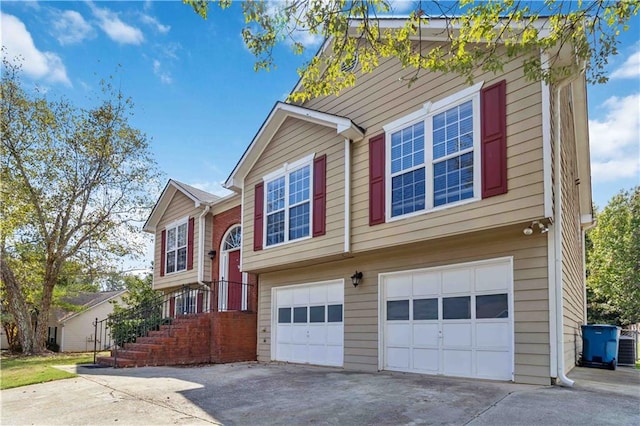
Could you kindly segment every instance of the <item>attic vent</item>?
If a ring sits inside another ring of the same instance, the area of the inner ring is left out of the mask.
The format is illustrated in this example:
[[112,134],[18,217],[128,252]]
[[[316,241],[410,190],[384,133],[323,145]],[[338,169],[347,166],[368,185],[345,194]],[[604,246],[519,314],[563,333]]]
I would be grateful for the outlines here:
[[341,65],[341,71],[344,72],[348,72],[353,70],[356,66],[358,62],[358,56],[356,51],[351,59],[347,60],[344,61]]

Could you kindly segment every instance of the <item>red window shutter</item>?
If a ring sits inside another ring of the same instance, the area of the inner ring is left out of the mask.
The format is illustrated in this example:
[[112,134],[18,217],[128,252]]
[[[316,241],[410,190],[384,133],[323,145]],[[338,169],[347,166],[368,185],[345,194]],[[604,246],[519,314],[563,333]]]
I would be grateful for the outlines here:
[[506,117],[506,79],[481,90],[481,145],[482,199],[506,193],[507,188]]
[[161,234],[160,265],[160,275],[161,277],[165,275],[166,253],[166,230],[162,230]]
[[169,301],[169,316],[170,318],[174,318],[175,314],[175,297],[171,297]]
[[254,251],[263,250],[263,226],[264,204],[264,183],[260,181],[255,187],[254,212]]
[[381,134],[371,138],[369,142],[369,226],[384,223],[385,221],[385,135]]
[[313,182],[313,229],[312,233],[313,237],[325,235],[326,231],[326,155],[323,155],[314,159]]
[[194,252],[194,217],[190,218],[189,217],[188,226],[187,252],[187,270],[193,270]]

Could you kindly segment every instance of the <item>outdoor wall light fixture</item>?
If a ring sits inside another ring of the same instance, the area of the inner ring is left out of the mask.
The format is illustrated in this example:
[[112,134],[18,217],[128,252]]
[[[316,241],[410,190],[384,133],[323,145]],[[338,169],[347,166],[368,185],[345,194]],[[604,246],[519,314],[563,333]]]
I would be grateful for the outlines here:
[[523,231],[524,235],[529,236],[533,234],[535,230],[539,230],[540,233],[543,234],[547,233],[549,231],[548,227],[544,224],[538,221],[532,221],[531,225],[524,229]]
[[210,250],[208,253],[208,255],[212,261],[216,256],[216,250]]
[[360,283],[362,279],[363,275],[363,273],[356,270],[354,274],[351,277],[352,283],[354,287],[357,287]]

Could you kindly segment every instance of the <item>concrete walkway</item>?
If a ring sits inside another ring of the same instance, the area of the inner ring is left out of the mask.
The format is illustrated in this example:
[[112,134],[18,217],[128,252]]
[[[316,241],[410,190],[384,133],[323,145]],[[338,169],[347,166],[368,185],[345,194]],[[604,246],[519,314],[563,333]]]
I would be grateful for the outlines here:
[[[199,367],[150,367],[130,369],[93,368],[79,367],[77,378],[1,391],[1,424],[123,425],[206,424],[244,425],[291,424],[381,425],[412,424],[473,424],[510,425],[561,424],[640,425],[640,371],[629,368],[619,368],[615,371],[575,368],[571,375],[577,382],[575,388],[529,386],[489,381],[470,380],[397,373],[358,373],[329,368],[270,364],[240,363]],[[75,367],[61,367],[68,371],[75,371]]]

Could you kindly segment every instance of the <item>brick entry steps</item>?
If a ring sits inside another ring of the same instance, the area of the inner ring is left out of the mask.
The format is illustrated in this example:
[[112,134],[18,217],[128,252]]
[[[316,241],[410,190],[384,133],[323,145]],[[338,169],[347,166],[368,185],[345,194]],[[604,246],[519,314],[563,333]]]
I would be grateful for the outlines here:
[[118,367],[131,367],[232,362],[256,360],[256,314],[249,312],[214,312],[179,317],[173,320],[171,325],[162,325],[158,331],[151,331],[148,336],[138,338],[135,343],[126,343],[123,349],[112,351],[110,357],[98,357],[97,364]]

